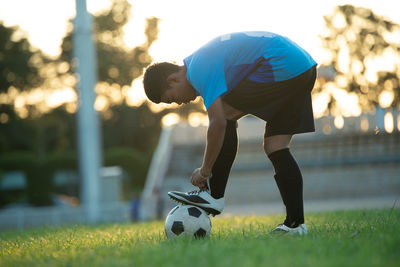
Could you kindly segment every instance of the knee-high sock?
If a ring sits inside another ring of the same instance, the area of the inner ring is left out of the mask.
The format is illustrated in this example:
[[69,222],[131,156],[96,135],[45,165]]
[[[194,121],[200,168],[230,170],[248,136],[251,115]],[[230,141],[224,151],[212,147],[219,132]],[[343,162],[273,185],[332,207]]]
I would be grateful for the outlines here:
[[273,152],[269,155],[268,155],[275,169],[275,179],[285,206],[287,215],[284,224],[289,227],[296,227],[304,222],[303,193],[303,181],[301,172],[296,161],[288,148]]
[[225,192],[226,185],[228,180],[231,168],[236,157],[237,151],[238,142],[236,126],[236,121],[227,121],[223,145],[219,154],[212,168],[212,175],[209,181],[210,189],[212,197],[217,199],[223,197]]

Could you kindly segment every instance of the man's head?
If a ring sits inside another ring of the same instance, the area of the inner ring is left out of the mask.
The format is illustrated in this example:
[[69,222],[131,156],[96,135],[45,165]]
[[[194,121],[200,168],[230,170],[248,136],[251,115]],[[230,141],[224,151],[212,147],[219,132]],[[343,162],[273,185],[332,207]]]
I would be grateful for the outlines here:
[[147,68],[146,73],[145,71],[143,82],[146,95],[152,102],[157,103],[163,102],[166,103],[172,103],[174,102],[179,104],[188,103],[196,98],[196,93],[194,89],[190,84],[186,78],[186,69],[185,67],[166,62],[156,63]]

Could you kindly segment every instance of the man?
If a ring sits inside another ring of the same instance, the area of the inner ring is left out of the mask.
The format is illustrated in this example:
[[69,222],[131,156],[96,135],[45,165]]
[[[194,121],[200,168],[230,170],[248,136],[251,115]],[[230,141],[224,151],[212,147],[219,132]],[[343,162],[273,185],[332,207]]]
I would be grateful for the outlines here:
[[156,102],[186,104],[201,95],[208,113],[209,121],[205,151],[202,166],[193,171],[190,182],[201,190],[186,193],[173,191],[168,193],[171,198],[181,203],[198,206],[214,215],[220,214],[224,207],[224,194],[229,174],[237,152],[237,120],[250,113],[266,122],[264,137],[264,150],[274,166],[276,182],[286,209],[286,220],[273,231],[288,233],[307,234],[307,229],[304,223],[303,198],[303,185],[301,172],[289,149],[289,145],[293,135],[296,134],[315,131],[311,99],[311,93],[316,77],[316,63],[307,52],[286,37],[267,32],[239,32],[221,36],[209,42],[184,60],[183,66],[167,63],[154,64],[147,69],[144,78],[144,86],[146,94],[151,101]]

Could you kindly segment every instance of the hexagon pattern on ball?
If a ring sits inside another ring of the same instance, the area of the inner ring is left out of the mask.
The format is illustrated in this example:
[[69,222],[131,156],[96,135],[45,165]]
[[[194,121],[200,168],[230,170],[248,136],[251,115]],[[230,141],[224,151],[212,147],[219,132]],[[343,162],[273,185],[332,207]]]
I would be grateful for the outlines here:
[[207,233],[204,229],[201,228],[194,233],[195,238],[201,238],[205,237]]
[[189,215],[194,217],[199,218],[201,215],[202,214],[199,208],[195,207],[192,207],[188,208],[188,211]]
[[171,230],[174,234],[178,236],[183,232],[184,232],[184,228],[183,223],[182,221],[174,221],[172,225]]
[[197,207],[189,205],[178,205],[171,210],[167,216],[165,223],[165,232],[168,239],[174,239],[182,237],[186,237],[203,238],[209,236],[211,229],[211,222],[209,217],[205,211]]

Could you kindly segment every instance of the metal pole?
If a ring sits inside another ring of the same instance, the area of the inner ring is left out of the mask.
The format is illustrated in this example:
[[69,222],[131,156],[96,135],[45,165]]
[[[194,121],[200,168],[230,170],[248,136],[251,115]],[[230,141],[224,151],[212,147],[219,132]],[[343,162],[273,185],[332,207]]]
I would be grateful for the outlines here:
[[86,4],[86,0],[76,0],[76,17],[74,21],[74,54],[77,73],[78,87],[78,111],[77,116],[80,175],[82,184],[81,197],[87,218],[87,222],[94,223],[99,221],[100,213],[100,173],[102,154],[100,146],[100,124],[98,115],[94,108],[95,94],[94,90],[97,80],[96,66],[97,67],[95,46],[92,37],[92,17],[87,11]]

